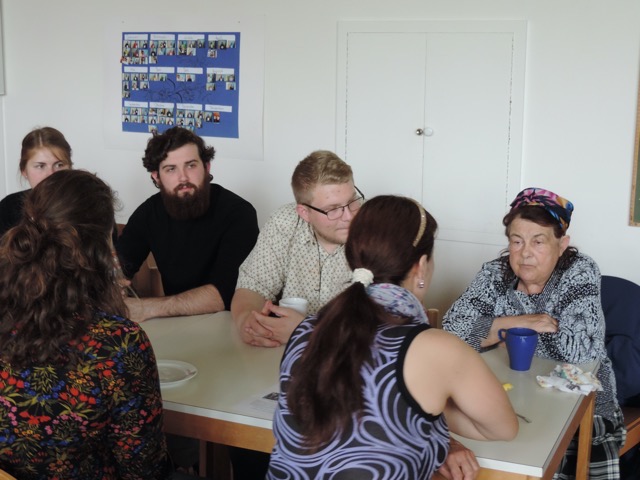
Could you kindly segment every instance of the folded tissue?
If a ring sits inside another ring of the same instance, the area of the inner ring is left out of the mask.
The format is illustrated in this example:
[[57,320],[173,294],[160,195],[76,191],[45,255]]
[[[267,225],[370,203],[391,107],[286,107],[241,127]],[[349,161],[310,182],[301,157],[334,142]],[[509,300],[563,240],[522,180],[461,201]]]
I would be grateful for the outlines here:
[[577,393],[585,395],[592,391],[601,391],[602,387],[599,380],[590,372],[584,372],[578,367],[572,364],[564,364],[558,365],[550,372],[549,376],[537,376],[537,381],[540,386],[547,388],[555,388],[561,391]]

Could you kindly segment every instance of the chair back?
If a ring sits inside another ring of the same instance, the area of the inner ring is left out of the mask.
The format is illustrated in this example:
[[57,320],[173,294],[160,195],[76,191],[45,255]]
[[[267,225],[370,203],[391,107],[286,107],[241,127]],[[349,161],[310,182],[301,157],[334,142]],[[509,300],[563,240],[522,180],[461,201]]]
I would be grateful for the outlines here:
[[606,326],[605,342],[609,358],[611,359],[616,380],[618,400],[622,408],[627,434],[626,442],[618,452],[621,456],[633,448],[640,444],[640,373],[640,316],[640,286],[630,281],[618,277],[608,276],[602,276],[601,297]]
[[608,354],[612,362],[616,379],[618,399],[621,405],[640,407],[640,353],[640,286],[626,279],[610,276],[602,276],[602,283],[601,296],[606,326],[605,342]]

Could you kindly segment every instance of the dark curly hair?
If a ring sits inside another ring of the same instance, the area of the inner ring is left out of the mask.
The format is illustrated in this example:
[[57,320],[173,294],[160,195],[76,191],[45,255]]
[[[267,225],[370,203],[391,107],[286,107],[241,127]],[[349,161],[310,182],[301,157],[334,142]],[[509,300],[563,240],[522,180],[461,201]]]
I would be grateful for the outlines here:
[[81,170],[61,170],[46,178],[26,195],[22,221],[5,234],[0,241],[0,357],[18,368],[28,365],[75,362],[74,349],[68,347],[78,341],[95,319],[97,311],[126,316],[127,311],[118,282],[119,276],[114,259],[111,236],[114,225],[114,196],[110,187],[95,175]]
[[203,139],[190,130],[177,126],[171,128],[159,135],[156,131],[148,141],[142,161],[144,166],[148,172],[157,172],[162,161],[166,159],[169,153],[188,144],[195,144],[203,164],[207,164],[211,162],[215,155],[215,149],[211,146],[207,146]]

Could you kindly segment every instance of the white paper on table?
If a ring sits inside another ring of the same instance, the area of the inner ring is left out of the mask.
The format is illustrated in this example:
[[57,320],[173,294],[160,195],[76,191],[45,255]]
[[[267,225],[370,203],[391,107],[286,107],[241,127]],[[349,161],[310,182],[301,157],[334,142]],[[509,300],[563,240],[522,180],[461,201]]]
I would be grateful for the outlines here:
[[279,392],[279,387],[276,383],[272,387],[246,399],[237,406],[237,409],[248,415],[271,419],[275,411],[277,405]]

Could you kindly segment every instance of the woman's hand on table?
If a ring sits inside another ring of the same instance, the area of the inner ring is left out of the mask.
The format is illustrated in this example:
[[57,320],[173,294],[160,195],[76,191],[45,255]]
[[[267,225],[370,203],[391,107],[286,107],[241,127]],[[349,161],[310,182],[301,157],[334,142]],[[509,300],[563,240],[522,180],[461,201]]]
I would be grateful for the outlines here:
[[443,477],[449,480],[474,480],[478,475],[480,467],[473,452],[457,441],[450,437],[450,448],[445,462],[437,472]]
[[498,334],[500,329],[506,329],[518,327],[523,328],[528,328],[534,330],[539,333],[555,333],[558,329],[558,321],[546,313],[544,314],[536,314],[498,317],[494,319],[492,326],[487,337],[482,343],[482,347],[487,347],[495,344],[500,341]]
[[558,321],[547,314],[534,314],[532,315],[523,315],[519,317],[522,324],[517,326],[533,329],[539,333],[553,333],[557,332],[558,326]]

